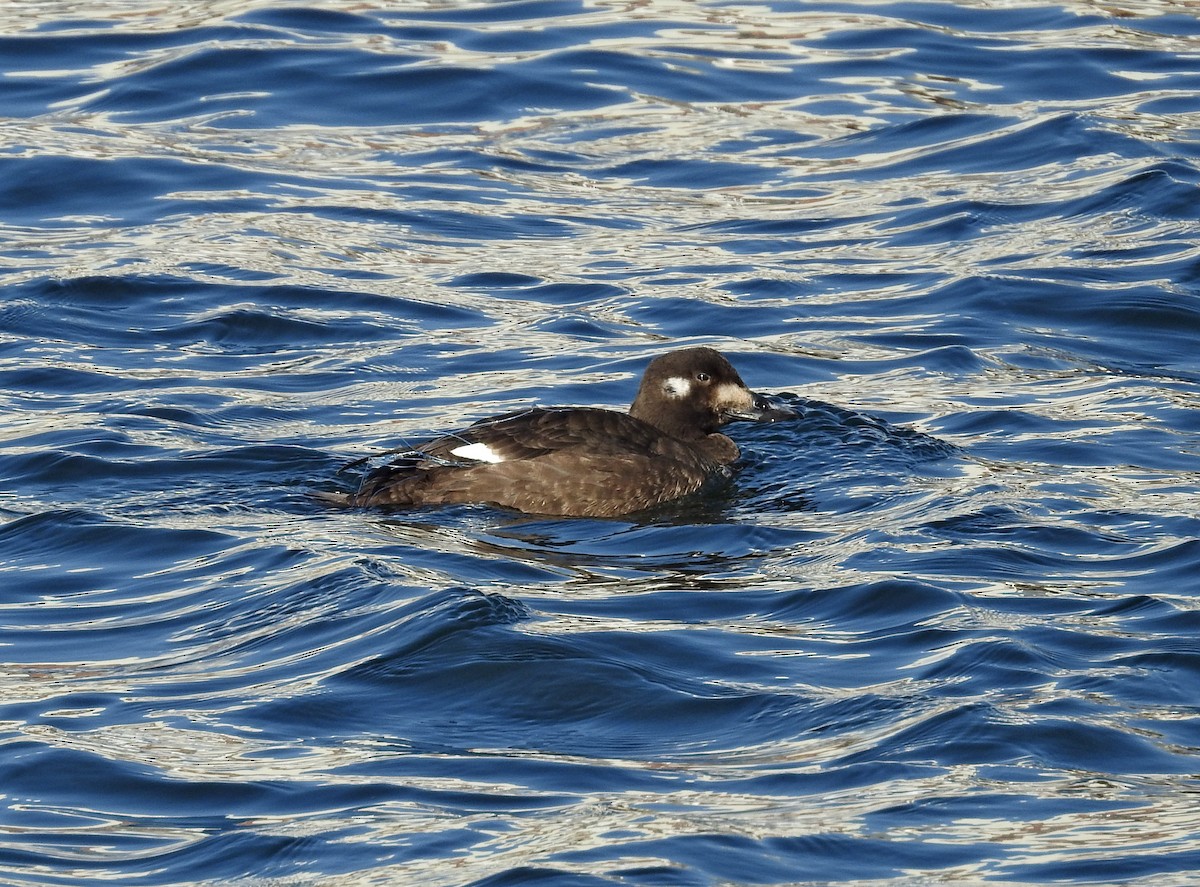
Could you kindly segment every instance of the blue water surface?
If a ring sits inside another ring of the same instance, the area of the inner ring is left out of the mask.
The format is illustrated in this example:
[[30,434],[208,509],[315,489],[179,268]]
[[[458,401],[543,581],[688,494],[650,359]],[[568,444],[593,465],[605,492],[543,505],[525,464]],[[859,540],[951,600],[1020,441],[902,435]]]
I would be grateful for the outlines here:
[[[662,885],[1189,884],[1200,875],[1200,23],[1186,3],[648,2],[185,3],[11,4],[0,20],[0,882],[17,885]],[[626,406],[650,357],[692,343],[722,348],[751,385],[791,402],[796,421],[732,428],[744,456],[733,479],[650,513],[617,520],[543,518],[474,505],[396,514],[331,508],[312,493],[351,489],[362,470],[350,463],[495,413],[536,403]]]

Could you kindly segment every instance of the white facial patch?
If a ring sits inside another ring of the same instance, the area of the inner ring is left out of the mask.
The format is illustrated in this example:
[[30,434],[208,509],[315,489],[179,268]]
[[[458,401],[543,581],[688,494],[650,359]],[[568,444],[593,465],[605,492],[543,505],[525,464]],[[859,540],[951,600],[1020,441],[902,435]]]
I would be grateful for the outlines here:
[[668,377],[663,384],[663,389],[668,396],[674,398],[684,398],[691,392],[691,381],[683,377]]
[[744,387],[731,383],[723,383],[717,388],[715,402],[723,408],[730,409],[749,409],[753,407],[754,401],[753,395]]
[[451,455],[461,459],[478,462],[497,463],[504,461],[502,456],[497,453],[485,444],[477,442],[460,446],[450,451]]

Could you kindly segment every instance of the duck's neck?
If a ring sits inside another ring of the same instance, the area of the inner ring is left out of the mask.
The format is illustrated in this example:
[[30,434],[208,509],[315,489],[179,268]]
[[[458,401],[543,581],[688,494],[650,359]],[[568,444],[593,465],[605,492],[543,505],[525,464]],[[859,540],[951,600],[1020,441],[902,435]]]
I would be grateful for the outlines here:
[[677,439],[690,441],[702,439],[709,434],[709,430],[692,415],[679,415],[673,411],[664,411],[660,409],[648,409],[639,396],[628,411],[632,417],[640,420]]

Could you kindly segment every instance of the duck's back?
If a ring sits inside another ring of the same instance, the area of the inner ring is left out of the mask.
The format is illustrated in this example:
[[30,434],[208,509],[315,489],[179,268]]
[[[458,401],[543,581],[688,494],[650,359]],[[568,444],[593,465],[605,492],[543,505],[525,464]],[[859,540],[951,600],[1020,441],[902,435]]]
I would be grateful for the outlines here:
[[477,423],[460,432],[424,444],[391,464],[371,473],[351,501],[355,505],[403,507],[473,502],[486,502],[531,513],[586,516],[611,516],[644,509],[697,490],[712,473],[737,458],[737,449],[729,439],[718,433],[685,442],[627,414],[598,408],[527,409]]

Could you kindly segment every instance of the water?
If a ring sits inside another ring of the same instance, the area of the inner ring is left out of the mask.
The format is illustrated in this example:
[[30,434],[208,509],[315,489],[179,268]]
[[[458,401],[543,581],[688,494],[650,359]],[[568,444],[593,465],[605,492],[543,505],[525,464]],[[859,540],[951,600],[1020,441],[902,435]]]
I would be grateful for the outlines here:
[[[1200,24],[1187,4],[560,2],[275,5],[244,0],[190,4],[111,0],[91,5],[10,1],[0,15],[0,563],[0,878],[4,883],[584,885],[1192,883],[1200,870],[1200,397]],[[627,406],[644,362],[671,347],[699,342],[724,349],[753,388],[780,393],[802,412],[797,422],[735,428],[746,459],[732,481],[643,518],[606,521],[535,518],[474,506],[394,515],[324,508],[309,493],[352,485],[351,460],[531,403]]]

